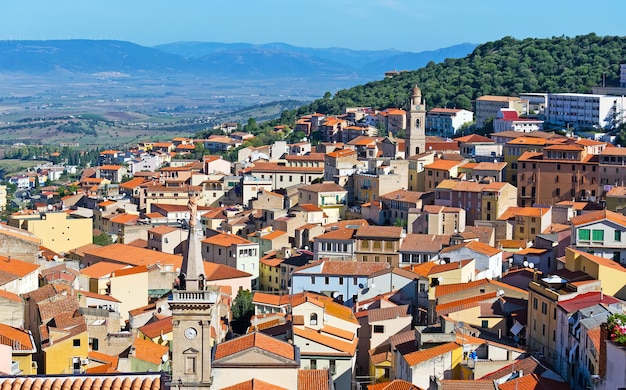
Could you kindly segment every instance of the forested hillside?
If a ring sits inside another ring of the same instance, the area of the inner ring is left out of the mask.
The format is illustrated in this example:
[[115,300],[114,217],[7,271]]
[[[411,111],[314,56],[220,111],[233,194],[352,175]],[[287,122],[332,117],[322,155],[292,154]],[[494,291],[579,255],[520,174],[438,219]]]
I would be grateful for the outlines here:
[[431,62],[423,68],[402,74],[393,78],[369,83],[340,91],[334,96],[326,96],[296,110],[283,113],[282,119],[293,119],[297,116],[314,112],[333,114],[341,113],[346,106],[367,106],[375,108],[402,107],[407,103],[412,85],[419,85],[424,95],[429,109],[435,107],[452,107],[472,109],[472,100],[483,95],[514,95],[531,92],[566,92],[589,93],[592,86],[601,85],[604,73],[607,85],[619,86],[619,63],[626,61],[626,37],[598,36],[592,33],[584,36],[517,40],[510,37],[480,45],[468,56],[460,59],[449,59],[437,64]]

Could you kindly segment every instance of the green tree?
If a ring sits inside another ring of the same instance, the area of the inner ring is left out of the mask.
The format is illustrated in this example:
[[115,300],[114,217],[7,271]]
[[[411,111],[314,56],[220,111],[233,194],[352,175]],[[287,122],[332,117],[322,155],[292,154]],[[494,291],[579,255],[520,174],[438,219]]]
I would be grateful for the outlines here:
[[395,220],[393,225],[399,227],[406,227],[407,225],[407,220],[403,219],[399,217],[398,216]]
[[232,325],[233,332],[237,334],[243,334],[250,325],[250,320],[254,312],[254,307],[252,303],[252,293],[248,290],[241,289],[233,301],[231,309],[233,318]]
[[98,235],[93,237],[93,244],[99,245],[101,246],[105,246],[109,245],[113,243],[111,238],[106,232],[102,232]]

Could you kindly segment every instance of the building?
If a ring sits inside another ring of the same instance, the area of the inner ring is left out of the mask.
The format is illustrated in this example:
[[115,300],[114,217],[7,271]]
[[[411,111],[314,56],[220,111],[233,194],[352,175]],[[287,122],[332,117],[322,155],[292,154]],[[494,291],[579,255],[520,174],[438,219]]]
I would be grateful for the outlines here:
[[402,227],[388,226],[363,226],[358,229],[355,235],[356,241],[356,255],[357,261],[370,262],[385,262],[397,267],[399,263],[400,257],[399,250],[403,240],[406,235]]
[[26,230],[34,235],[41,240],[42,245],[58,253],[64,252],[68,252],[72,249],[92,243],[92,219],[76,217],[64,212],[46,212],[48,213],[34,214],[26,216],[16,214],[9,216],[9,225]]
[[494,132],[513,131],[525,133],[536,131],[543,131],[543,120],[524,118],[520,118],[516,110],[512,109],[501,109],[493,121],[493,128]]
[[[610,191],[615,187],[623,187],[626,182],[626,173],[624,168],[626,165],[626,149],[617,147],[607,147],[600,153],[599,160],[599,194],[603,194]],[[607,198],[607,208],[609,207]]]
[[254,279],[258,278],[259,272],[259,261],[260,253],[259,244],[233,234],[222,233],[212,230],[207,230],[207,238],[201,240],[201,248],[202,258],[210,262],[221,264],[252,274]]
[[602,210],[584,214],[571,218],[572,232],[572,246],[577,249],[583,251],[612,260],[626,266],[626,217],[622,214],[606,210]]
[[379,159],[372,159],[368,160],[368,168],[367,172],[358,172],[354,174],[354,197],[355,203],[361,204],[373,201],[378,201],[382,195],[394,191],[408,188],[408,161],[392,159],[381,158]]
[[518,158],[517,172],[518,194],[520,206],[530,206],[536,203],[547,205],[553,205],[561,201],[574,199],[585,201],[594,200],[599,195],[598,166],[598,155],[588,153],[586,148],[574,144],[572,145],[555,145],[544,147],[542,152],[526,152]]
[[476,272],[475,279],[492,279],[502,277],[502,251],[491,246],[477,241],[471,241],[450,246],[441,250],[438,258],[445,263],[458,262],[468,259],[475,259],[475,266]]
[[425,152],[426,146],[425,130],[426,122],[426,103],[422,96],[420,89],[416,84],[412,90],[411,105],[410,109],[407,113],[407,123],[408,121],[405,155],[406,158]]
[[452,138],[459,132],[462,126],[473,122],[473,112],[464,109],[434,108],[426,114],[426,134],[434,136],[438,136],[446,138]]
[[332,259],[351,260],[355,258],[356,244],[356,239],[353,237],[357,230],[353,228],[344,228],[342,229],[336,229],[317,236],[313,239],[314,257],[315,260],[322,259]]
[[563,93],[549,93],[547,99],[547,104],[545,112],[546,122],[566,127],[579,128],[612,129],[624,122],[624,97],[616,96],[589,94]]
[[475,108],[476,128],[480,129],[484,127],[486,122],[490,119],[496,118],[499,111],[503,108],[508,108],[513,109],[520,115],[526,114],[528,111],[528,101],[518,97],[484,95],[476,99],[475,104]]
[[345,218],[345,213],[347,209],[348,199],[347,201],[348,192],[345,188],[331,181],[323,181],[325,182],[304,186],[298,188],[299,196],[298,204],[311,204],[322,209],[327,216],[328,223],[333,223]]

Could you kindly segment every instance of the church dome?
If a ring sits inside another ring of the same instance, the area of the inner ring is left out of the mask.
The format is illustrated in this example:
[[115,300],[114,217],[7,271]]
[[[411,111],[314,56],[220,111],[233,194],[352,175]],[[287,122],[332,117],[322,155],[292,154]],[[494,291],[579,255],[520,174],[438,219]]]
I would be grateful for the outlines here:
[[412,95],[415,96],[421,96],[421,90],[416,84],[413,89],[413,91]]

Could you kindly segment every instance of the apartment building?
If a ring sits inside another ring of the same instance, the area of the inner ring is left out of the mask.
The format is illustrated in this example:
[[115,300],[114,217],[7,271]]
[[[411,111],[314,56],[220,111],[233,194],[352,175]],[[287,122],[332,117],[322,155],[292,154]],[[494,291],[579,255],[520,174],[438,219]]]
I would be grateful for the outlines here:
[[446,138],[454,137],[463,125],[473,122],[473,112],[465,109],[434,108],[426,113],[426,134],[429,135],[438,136]]
[[520,205],[529,206],[537,203],[547,205],[553,205],[561,201],[574,199],[583,201],[594,200],[599,194],[598,181],[598,155],[590,154],[585,147],[574,144],[544,146],[543,152],[526,152],[518,158],[518,186]]
[[358,229],[355,235],[356,241],[356,254],[357,261],[370,262],[385,262],[397,267],[399,263],[400,257],[399,250],[403,240],[406,235],[401,227],[389,226],[363,226]]
[[368,168],[367,172],[358,172],[354,174],[355,202],[360,204],[372,201],[378,201],[383,194],[393,191],[407,188],[408,180],[408,160],[401,160],[380,158],[378,159],[370,159],[368,162]]
[[604,258],[606,258],[626,266],[626,217],[622,214],[606,210],[601,210],[584,214],[571,218],[572,240],[572,247]]
[[624,97],[616,96],[592,94],[560,93],[550,93],[547,98],[547,104],[545,112],[546,122],[567,127],[583,128],[611,129],[624,122]]
[[476,127],[480,128],[484,127],[486,121],[491,118],[496,118],[496,117],[501,108],[513,109],[520,115],[528,113],[528,101],[518,97],[484,95],[476,99],[475,104]]

